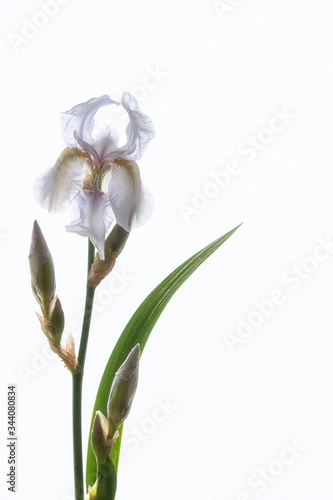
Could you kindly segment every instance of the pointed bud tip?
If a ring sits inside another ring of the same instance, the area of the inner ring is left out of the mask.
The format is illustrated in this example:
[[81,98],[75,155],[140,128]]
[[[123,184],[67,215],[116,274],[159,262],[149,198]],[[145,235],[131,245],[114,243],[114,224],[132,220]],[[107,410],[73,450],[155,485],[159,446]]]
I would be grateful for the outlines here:
[[122,365],[117,372],[115,377],[117,382],[125,382],[130,379],[137,370],[139,365],[140,353],[140,345],[138,342],[132,349]]
[[112,384],[107,407],[107,414],[109,422],[109,426],[108,437],[111,438],[119,426],[128,416],[138,383],[139,362],[140,356],[140,345],[136,343],[136,346],[132,349],[122,365],[116,373]]
[[96,444],[97,448],[101,443],[107,439],[108,425],[108,421],[100,410],[96,411],[93,423],[92,434],[92,439],[94,448]]
[[39,255],[43,255],[45,260],[50,254],[46,241],[37,220],[35,220],[33,224],[32,234],[31,241],[30,249],[28,258],[30,259],[38,252]]

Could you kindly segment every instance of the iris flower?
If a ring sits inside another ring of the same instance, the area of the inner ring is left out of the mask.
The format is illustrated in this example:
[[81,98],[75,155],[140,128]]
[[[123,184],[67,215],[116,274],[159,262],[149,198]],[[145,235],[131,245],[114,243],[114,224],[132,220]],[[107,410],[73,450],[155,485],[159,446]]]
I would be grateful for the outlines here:
[[[61,114],[62,134],[68,147],[64,150],[53,167],[40,175],[35,182],[34,189],[35,198],[42,207],[52,212],[62,213],[72,207],[71,221],[65,230],[90,238],[101,258],[104,259],[104,245],[106,234],[114,221],[128,232],[146,222],[152,213],[153,205],[152,197],[142,182],[139,169],[136,161],[140,159],[150,141],[155,135],[155,128],[149,117],[142,113],[135,98],[125,91],[120,102],[112,100],[106,95],[78,104],[68,111]],[[118,147],[118,132],[108,125],[96,130],[94,117],[100,108],[108,105],[122,105],[130,118],[126,129],[127,143]]]

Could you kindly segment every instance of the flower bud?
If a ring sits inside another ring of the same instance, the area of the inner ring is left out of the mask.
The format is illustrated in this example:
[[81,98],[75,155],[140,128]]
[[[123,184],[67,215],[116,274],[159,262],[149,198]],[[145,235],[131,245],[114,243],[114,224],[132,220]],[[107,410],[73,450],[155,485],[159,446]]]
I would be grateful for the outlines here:
[[112,438],[118,428],[128,416],[138,383],[138,377],[140,353],[140,346],[138,343],[132,350],[124,362],[116,373],[111,388],[107,409],[107,413],[109,424],[108,438]]
[[37,314],[41,325],[42,330],[50,342],[59,347],[64,327],[64,315],[60,301],[56,294],[56,286],[53,260],[44,237],[36,220],[33,227],[29,258],[32,291],[41,308],[42,315]]
[[49,341],[56,345],[60,345],[61,340],[65,322],[64,319],[64,315],[61,304],[59,298],[55,296],[46,312],[44,316],[37,314],[39,320],[41,324],[41,328],[44,334],[45,334]]
[[107,439],[108,429],[108,422],[107,420],[101,411],[97,411],[95,415],[91,436],[91,441],[94,452],[96,457],[97,463],[101,463],[101,462],[105,461],[106,456],[102,458],[100,448]]
[[119,435],[117,431],[112,439],[108,439],[108,421],[105,417],[101,411],[97,411],[94,419],[91,437],[92,446],[95,454],[96,458],[98,464],[104,463],[107,457],[110,453],[114,443]]
[[101,281],[110,273],[115,265],[116,260],[122,251],[126,243],[129,233],[120,226],[117,223],[105,241],[105,251],[104,260],[100,259],[98,254],[90,270],[88,278],[88,287],[96,288]]
[[43,311],[45,310],[53,299],[55,294],[55,278],[53,260],[44,237],[37,221],[34,221],[29,257],[32,290]]

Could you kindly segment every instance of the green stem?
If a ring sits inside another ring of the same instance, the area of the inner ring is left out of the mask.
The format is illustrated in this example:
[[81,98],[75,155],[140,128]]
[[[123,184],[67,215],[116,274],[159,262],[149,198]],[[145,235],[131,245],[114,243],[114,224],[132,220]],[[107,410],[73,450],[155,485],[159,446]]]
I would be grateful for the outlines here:
[[84,495],[83,478],[82,444],[81,410],[82,390],[82,374],[73,374],[72,394],[73,426],[73,447],[74,469],[75,500],[83,500]]
[[[93,306],[94,295],[95,289],[87,286],[86,291],[86,297],[84,315],[78,357],[78,361],[82,369],[81,373],[73,373],[72,380],[72,394],[73,434],[73,447],[74,469],[75,500],[83,500],[84,496],[84,480],[83,471],[82,448],[82,386],[85,360],[88,342],[90,325]],[[94,260],[95,254],[95,248],[88,239],[88,274]]]

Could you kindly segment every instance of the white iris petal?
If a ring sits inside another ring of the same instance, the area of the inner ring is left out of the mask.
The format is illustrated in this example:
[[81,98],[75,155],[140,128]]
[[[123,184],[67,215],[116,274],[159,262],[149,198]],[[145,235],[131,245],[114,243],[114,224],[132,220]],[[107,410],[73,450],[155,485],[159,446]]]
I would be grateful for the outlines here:
[[97,190],[89,191],[85,190],[81,190],[73,202],[72,222],[66,227],[67,231],[76,233],[82,236],[89,237],[92,242],[99,253],[101,259],[104,259],[104,250],[105,236],[111,225],[114,219],[112,211],[110,207],[108,196],[104,193]]
[[147,186],[145,186],[141,181],[141,190],[140,195],[137,206],[132,223],[132,229],[140,227],[148,221],[151,216],[153,212],[154,206],[154,200],[153,196]]
[[60,213],[65,211],[69,208],[72,201],[82,187],[82,183],[85,170],[85,166],[89,161],[78,150],[67,148],[62,153],[53,167],[39,175],[35,181],[34,186],[34,195],[38,203],[45,209],[52,212]]
[[122,104],[129,116],[130,121],[126,129],[129,150],[128,154],[126,153],[126,158],[135,161],[141,158],[145,151],[149,142],[155,137],[155,128],[150,118],[139,109],[137,100],[127,92],[124,92],[122,99]]
[[112,161],[116,159],[123,158],[134,161],[140,159],[146,149],[148,144],[155,136],[155,128],[150,118],[139,109],[137,100],[127,92],[125,92],[122,97],[122,101],[121,102],[129,117],[129,123],[126,128],[127,142],[125,145],[120,147],[104,157],[103,161]]
[[119,135],[116,129],[107,124],[99,129],[98,133],[94,142],[94,146],[96,151],[98,155],[102,160],[109,155],[117,151],[118,144],[119,140]]
[[91,145],[92,145],[94,141],[92,135],[94,124],[94,116],[101,107],[118,102],[111,100],[109,96],[105,95],[100,97],[91,99],[84,103],[79,104],[70,109],[69,111],[61,113],[61,124],[64,141],[71,147],[78,145],[74,135],[75,130],[81,140]]
[[138,167],[136,163],[126,160],[121,160],[117,166],[112,169],[111,179],[108,188],[111,207],[115,215],[118,224],[128,232],[141,225],[148,220],[151,215],[153,208],[153,199],[149,192],[142,184]]

